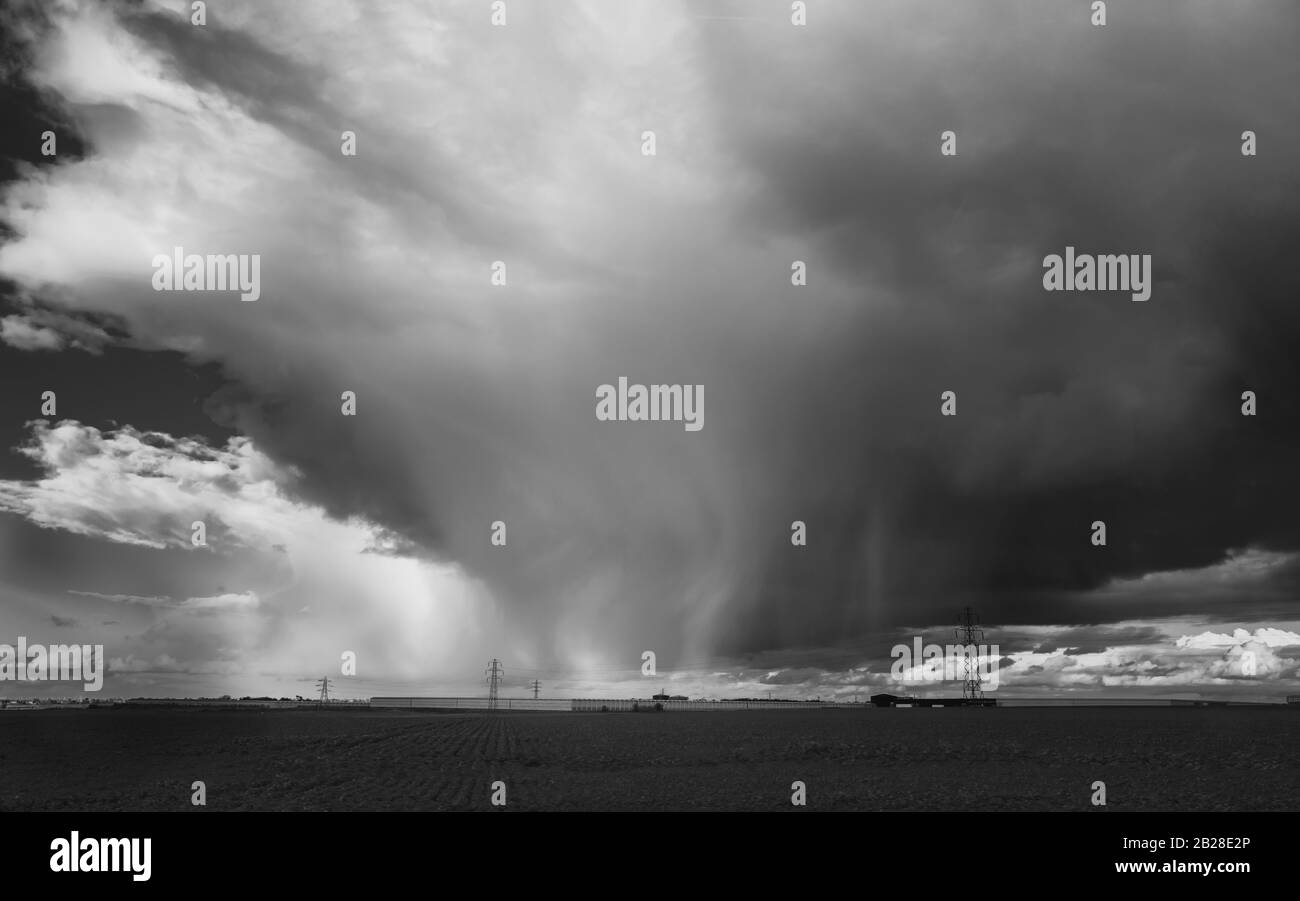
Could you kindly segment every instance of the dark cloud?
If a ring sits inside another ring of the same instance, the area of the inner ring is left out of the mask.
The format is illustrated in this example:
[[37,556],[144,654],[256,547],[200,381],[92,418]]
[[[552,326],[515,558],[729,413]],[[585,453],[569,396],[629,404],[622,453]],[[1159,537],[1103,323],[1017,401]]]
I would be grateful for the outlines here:
[[[59,93],[35,86],[27,76],[32,61],[34,44],[54,28],[54,10],[46,4],[29,0],[15,0],[0,9],[0,119],[7,125],[0,133],[0,184],[12,181],[24,166],[53,166],[81,159],[87,150],[84,134]],[[55,131],[57,138],[57,156],[49,157],[41,155],[41,135],[47,130]],[[13,237],[13,228],[0,219],[0,239]]]
[[[887,3],[869,17],[843,4],[819,9],[815,41],[772,29],[706,31],[710,95],[733,158],[760,185],[736,222],[756,233],[778,229],[818,252],[829,248],[832,270],[860,280],[861,306],[816,360],[793,354],[764,361],[764,383],[780,383],[793,411],[772,429],[800,435],[809,462],[800,473],[788,460],[763,470],[809,523],[818,549],[792,552],[784,535],[774,534],[763,572],[753,580],[757,606],[730,637],[734,648],[830,635],[872,624],[874,604],[889,619],[941,620],[964,601],[975,601],[994,618],[1070,623],[1087,608],[1082,594],[1116,577],[1218,564],[1232,547],[1299,548],[1300,477],[1290,459],[1300,441],[1294,347],[1300,328],[1295,298],[1300,282],[1287,250],[1300,236],[1296,205],[1297,97],[1286,88],[1300,73],[1289,39],[1295,10],[1263,4],[1246,16],[1212,17],[1172,3],[1125,7],[1103,36],[1067,5],[993,4],[938,20],[912,7]],[[1139,304],[1116,294],[1048,294],[1041,289],[1041,258],[1070,244],[1083,251],[1152,253],[1156,280],[1152,300]],[[1252,159],[1239,155],[1241,130],[1265,133],[1273,150]],[[1239,416],[1240,392],[1248,387],[1270,403],[1254,420]],[[958,417],[939,418],[939,394],[949,388],[959,395]],[[1090,547],[1087,528],[1096,518],[1108,522],[1108,547]],[[1130,596],[1127,617],[1172,612]],[[939,156],[940,132],[957,131],[958,157]],[[762,107],[733,102],[741,96],[763,96]],[[1214,54],[1188,52],[1212,42]]]
[[1153,627],[1143,626],[1110,627],[1104,626],[1069,628],[1054,633],[1048,643],[1037,646],[1034,650],[1051,651],[1057,648],[1066,648],[1065,653],[1072,655],[1092,653],[1102,651],[1110,647],[1134,644],[1146,644],[1166,639],[1164,633]]

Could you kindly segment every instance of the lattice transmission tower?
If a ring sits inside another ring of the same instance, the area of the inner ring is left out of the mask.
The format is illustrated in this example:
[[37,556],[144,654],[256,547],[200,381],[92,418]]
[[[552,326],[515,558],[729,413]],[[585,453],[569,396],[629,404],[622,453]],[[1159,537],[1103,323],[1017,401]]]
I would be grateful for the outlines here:
[[500,680],[504,673],[499,660],[495,658],[491,661],[490,665],[485,671],[486,680],[489,685],[489,693],[488,706],[489,710],[496,710],[498,706],[499,686]]
[[973,701],[983,701],[984,697],[980,684],[978,665],[978,646],[983,644],[984,636],[983,630],[979,627],[976,612],[969,606],[964,608],[959,625],[955,632],[958,643],[967,650],[963,655],[964,667],[963,700],[968,702]]

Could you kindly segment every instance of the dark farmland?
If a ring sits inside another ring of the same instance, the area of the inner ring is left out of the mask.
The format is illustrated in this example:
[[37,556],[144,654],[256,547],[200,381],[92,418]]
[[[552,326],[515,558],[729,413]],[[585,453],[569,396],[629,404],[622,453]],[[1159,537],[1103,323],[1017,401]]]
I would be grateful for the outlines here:
[[191,810],[191,782],[206,782],[208,810],[491,810],[491,781],[506,782],[508,810],[791,810],[791,782],[807,784],[807,810],[1091,810],[1092,781],[1107,783],[1107,810],[1214,811],[1300,810],[1300,711],[1282,708],[895,709],[665,713],[444,713],[355,710],[118,709],[0,712],[0,811]]

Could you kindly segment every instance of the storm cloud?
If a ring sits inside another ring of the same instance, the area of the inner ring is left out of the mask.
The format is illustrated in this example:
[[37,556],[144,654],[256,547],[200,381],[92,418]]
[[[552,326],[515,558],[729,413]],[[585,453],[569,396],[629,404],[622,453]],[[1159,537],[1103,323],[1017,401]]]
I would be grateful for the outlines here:
[[[596,661],[635,668],[645,647],[678,662],[848,645],[881,660],[897,630],[953,622],[961,605],[976,604],[986,622],[1060,626],[1120,623],[1142,644],[1144,619],[1195,614],[1204,622],[1295,618],[1300,372],[1291,349],[1300,336],[1290,245],[1299,239],[1300,66],[1293,49],[1297,10],[1284,3],[1111,3],[1110,24],[1096,29],[1073,3],[874,4],[812,3],[806,28],[789,25],[789,3],[512,4],[507,28],[493,28],[485,11],[372,10],[343,3],[211,4],[206,27],[189,25],[187,4],[66,4],[8,22],[28,61],[22,76],[85,140],[85,153],[19,165],[0,206],[11,239],[0,248],[0,275],[11,282],[0,330],[5,356],[86,355],[108,344],[220,377],[202,399],[214,456],[228,439],[277,468],[266,489],[297,515],[390,534],[402,557],[462,573],[488,607],[466,621],[474,652],[578,666]],[[197,253],[260,253],[262,298],[152,291],[150,259],[179,245]],[[1152,255],[1153,296],[1044,292],[1042,259],[1065,250]],[[707,425],[596,421],[596,387],[618,380],[705,386]],[[42,521],[30,505],[93,463],[54,455],[3,492],[10,511],[84,537],[121,498],[103,491]],[[4,424],[31,450],[102,422],[39,425],[27,396]],[[165,548],[179,526],[134,518],[114,540]],[[188,435],[124,396],[132,416],[94,411],[136,430]],[[264,596],[253,575],[228,590],[166,591],[179,597]],[[251,512],[239,554],[292,539],[258,532]],[[1215,582],[1232,560],[1268,558],[1278,565]],[[76,585],[76,589],[151,596],[154,587]],[[272,616],[255,640],[269,646],[285,633]],[[94,442],[117,447],[142,432],[103,432]],[[1242,131],[1258,132],[1258,156],[1241,155]],[[1107,547],[1089,543],[1092,521],[1107,522]],[[1242,391],[1257,393],[1258,416],[1240,415]],[[771,683],[805,681],[807,668],[795,664]],[[942,392],[956,392],[957,416],[939,415]],[[357,416],[340,415],[341,392],[356,392]],[[808,546],[791,545],[794,520],[807,523]],[[357,156],[340,153],[341,132],[356,132]],[[793,262],[807,264],[807,286],[791,284]],[[952,130],[958,154],[940,154],[941,133]],[[509,529],[505,548],[490,542],[494,521]],[[644,130],[655,131],[657,154],[641,155]],[[508,267],[505,286],[490,283],[494,261]],[[1101,649],[1084,635],[1075,655]]]

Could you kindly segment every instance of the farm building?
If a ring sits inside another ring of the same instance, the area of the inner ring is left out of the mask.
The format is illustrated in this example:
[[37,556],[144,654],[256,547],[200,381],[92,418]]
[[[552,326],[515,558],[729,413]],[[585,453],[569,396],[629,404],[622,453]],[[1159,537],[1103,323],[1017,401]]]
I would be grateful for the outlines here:
[[871,701],[874,706],[881,707],[950,707],[969,706],[990,707],[997,706],[997,700],[988,698],[977,700],[970,700],[962,698],[925,698],[896,696],[889,694],[877,694],[871,696]]

